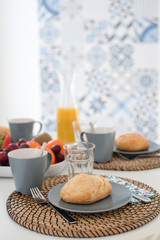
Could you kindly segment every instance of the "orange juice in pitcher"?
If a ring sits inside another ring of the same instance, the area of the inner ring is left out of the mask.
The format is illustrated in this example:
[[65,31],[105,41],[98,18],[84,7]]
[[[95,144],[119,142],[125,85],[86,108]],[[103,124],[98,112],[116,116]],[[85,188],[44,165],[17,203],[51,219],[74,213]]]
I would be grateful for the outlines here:
[[59,107],[57,109],[57,138],[65,142],[65,143],[70,142],[74,142],[75,140],[72,122],[77,121],[79,122],[79,109],[76,104],[75,97],[74,83],[75,77],[75,72],[72,70],[62,70],[64,71],[59,71],[58,74],[60,82],[61,90]]
[[77,108],[58,108],[57,113],[57,133],[58,139],[63,140],[65,142],[74,142],[75,140],[73,129],[72,123],[74,122],[72,121],[79,121],[79,109]]

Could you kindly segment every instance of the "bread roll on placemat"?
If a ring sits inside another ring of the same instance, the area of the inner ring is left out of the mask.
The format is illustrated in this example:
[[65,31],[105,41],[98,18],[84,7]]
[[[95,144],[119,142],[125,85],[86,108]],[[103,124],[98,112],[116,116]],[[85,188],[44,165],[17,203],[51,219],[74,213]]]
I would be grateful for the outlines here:
[[[7,210],[11,218],[16,222],[22,226],[26,228],[39,233],[61,237],[84,238],[102,237],[112,235],[118,234],[133,230],[142,226],[154,219],[159,213],[160,209],[160,196],[154,189],[147,185],[137,181],[123,178],[125,180],[148,190],[156,194],[156,197],[152,199],[150,203],[143,203],[131,204],[129,203],[121,208],[101,213],[89,214],[85,214],[69,212],[72,217],[78,220],[76,224],[70,224],[65,221],[52,207],[45,204],[37,204],[34,200],[31,195],[21,195],[20,193],[14,192],[10,195],[7,201]],[[62,183],[67,181],[67,176],[63,175],[45,179],[43,185],[42,192],[46,198],[48,193],[54,186]]]

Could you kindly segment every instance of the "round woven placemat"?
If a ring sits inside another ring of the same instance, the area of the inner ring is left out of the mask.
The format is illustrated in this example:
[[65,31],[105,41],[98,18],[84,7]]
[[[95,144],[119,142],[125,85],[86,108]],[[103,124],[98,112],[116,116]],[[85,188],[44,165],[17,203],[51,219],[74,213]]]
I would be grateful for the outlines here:
[[[99,237],[118,234],[132,230],[140,227],[149,222],[157,216],[160,210],[160,197],[158,193],[153,189],[147,185],[140,182],[127,179],[123,179],[146,189],[155,193],[157,196],[148,203],[142,203],[133,204],[129,203],[126,205],[118,209],[106,212],[93,214],[69,213],[72,217],[78,219],[77,223],[73,224],[67,223],[51,206],[44,204],[37,204],[30,195],[21,195],[20,193],[14,192],[10,195],[7,201],[7,210],[11,218],[16,222],[24,227],[34,231],[40,233],[62,237],[86,238]],[[64,176],[59,176],[45,179],[43,185],[42,192],[47,198],[47,193],[55,186],[64,182],[67,181],[67,177],[63,175]]]
[[97,169],[109,170],[126,171],[135,171],[146,170],[150,169],[159,168],[160,166],[160,157],[140,157],[134,160],[126,160],[121,157],[117,156],[119,155],[114,154],[112,158],[112,161],[105,163],[94,163],[94,168]]

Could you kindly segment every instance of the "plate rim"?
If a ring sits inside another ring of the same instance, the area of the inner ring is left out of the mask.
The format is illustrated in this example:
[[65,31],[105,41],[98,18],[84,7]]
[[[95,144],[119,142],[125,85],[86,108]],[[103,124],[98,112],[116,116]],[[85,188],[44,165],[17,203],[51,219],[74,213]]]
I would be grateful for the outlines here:
[[[55,188],[61,186],[59,185],[63,186],[66,182],[59,184],[54,187],[49,191],[47,195],[48,199],[49,202],[53,205],[63,210],[77,213],[85,213],[83,214],[92,213],[97,213],[106,212],[108,211],[117,209],[122,207],[128,203],[129,203],[129,202],[131,199],[132,195],[130,190],[124,186],[120,184],[112,182],[110,182],[111,186],[113,184],[114,186],[114,184],[122,187],[123,188],[127,189],[130,194],[130,195],[129,199],[124,202],[124,203],[117,207],[114,207],[114,206],[108,209],[96,210],[93,209],[92,211],[90,210],[82,211],[84,210],[70,209],[66,208],[62,206],[60,206],[57,204],[52,203],[49,198],[49,194],[50,195],[52,190]],[[97,202],[91,204],[93,204],[93,205],[97,203]],[[73,204],[75,203],[67,203],[69,204]],[[82,205],[80,204],[75,204],[77,205]]]
[[156,150],[149,150],[135,151],[126,151],[120,150],[114,146],[113,153],[117,153],[129,155],[138,155],[136,154],[140,155],[143,154],[152,153],[157,151],[160,150],[160,145],[158,145],[158,144],[154,142],[149,140],[150,145],[151,144],[154,144],[155,146],[156,148],[157,146]]

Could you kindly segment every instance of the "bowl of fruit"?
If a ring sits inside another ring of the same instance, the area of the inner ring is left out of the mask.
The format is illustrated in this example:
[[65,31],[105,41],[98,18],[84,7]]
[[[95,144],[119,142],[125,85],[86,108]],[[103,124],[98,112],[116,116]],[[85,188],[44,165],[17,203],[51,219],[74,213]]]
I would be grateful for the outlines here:
[[[57,175],[64,170],[66,163],[64,155],[64,150],[63,148],[64,142],[58,139],[53,139],[49,141],[46,146],[45,149],[47,151],[52,155],[52,160],[51,165],[45,174],[45,177],[48,177]],[[34,140],[33,141],[31,140],[32,141],[27,141],[27,144],[32,148],[41,148],[41,146],[42,142],[38,142]]]
[[[8,152],[20,148],[41,148],[43,142],[34,139],[34,140],[27,141],[24,139],[19,139],[17,143],[13,143],[11,142],[11,138],[10,136],[6,136],[0,149],[0,176],[3,177],[12,177],[12,173],[10,167],[8,157]],[[64,151],[63,147],[64,143],[60,140],[56,139],[52,139],[47,142],[45,149],[45,150],[49,152],[52,156],[52,161],[51,165],[45,174],[45,177],[48,177],[57,175],[64,170],[66,163],[64,155]]]
[[12,143],[10,135],[7,135],[3,140],[3,141],[0,148],[0,176],[3,177],[12,177],[12,174],[9,162],[8,155],[9,152],[15,150],[19,148],[24,148],[29,147],[25,140],[24,139],[20,139],[17,143]]

